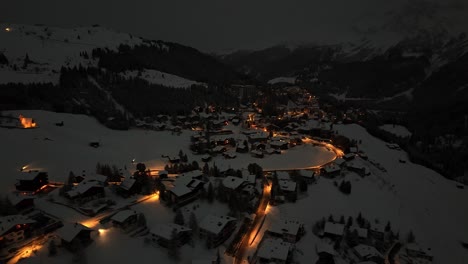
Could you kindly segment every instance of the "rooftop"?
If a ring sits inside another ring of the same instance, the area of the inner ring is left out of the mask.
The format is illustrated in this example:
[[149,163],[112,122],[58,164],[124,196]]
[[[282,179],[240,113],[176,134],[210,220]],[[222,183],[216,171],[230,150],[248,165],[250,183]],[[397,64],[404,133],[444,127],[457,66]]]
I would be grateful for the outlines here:
[[2,235],[13,227],[18,224],[31,224],[37,222],[34,220],[30,219],[25,216],[21,215],[8,215],[10,216],[6,216],[0,217],[0,235]]
[[77,223],[64,223],[64,226],[57,231],[57,235],[65,241],[67,242],[71,242],[82,230],[91,231],[93,230],[81,224]]
[[270,260],[281,260],[286,261],[288,258],[288,256],[292,247],[292,243],[284,242],[280,239],[268,238],[262,241],[257,253],[258,257]]
[[297,235],[302,224],[298,221],[294,220],[281,220],[274,222],[272,226],[270,227],[269,231],[275,233],[280,234],[284,234]]
[[325,233],[342,236],[344,231],[344,227],[346,227],[342,224],[329,222],[326,222],[324,230],[324,234]]
[[219,234],[228,223],[232,221],[235,221],[237,219],[227,216],[223,216],[207,215],[200,224],[200,229],[206,230],[207,231],[213,234]]
[[131,216],[138,214],[135,212],[137,211],[129,210],[123,210],[121,211],[120,211],[113,216],[112,216],[111,220],[114,221],[121,223],[122,223]]
[[191,229],[177,224],[171,223],[168,224],[163,224],[157,225],[153,228],[151,229],[151,233],[158,237],[160,237],[169,240],[171,239],[173,230],[176,230],[177,235],[179,232],[191,231]]
[[222,183],[225,187],[233,190],[239,188],[245,181],[244,179],[237,177],[231,176],[229,176],[224,179],[223,179]]

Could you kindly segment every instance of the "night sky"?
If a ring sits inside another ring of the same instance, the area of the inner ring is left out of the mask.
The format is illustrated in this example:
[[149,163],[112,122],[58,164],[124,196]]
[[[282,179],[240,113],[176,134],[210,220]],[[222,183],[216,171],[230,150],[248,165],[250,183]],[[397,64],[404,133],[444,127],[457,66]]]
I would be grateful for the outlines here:
[[79,0],[74,1],[64,0],[13,0],[2,2],[0,13],[0,22],[34,24],[39,23],[67,27],[97,24],[148,38],[178,42],[206,51],[223,52],[236,49],[256,49],[283,43],[331,43],[374,35],[383,31],[400,34],[412,29],[422,27],[438,28],[443,27],[456,32],[468,30],[467,0],[414,0],[410,1],[396,0],[330,0],[326,1],[310,0],[285,1],[281,0],[205,0],[201,1],[187,0],[158,1],[152,0],[115,0],[111,1]]

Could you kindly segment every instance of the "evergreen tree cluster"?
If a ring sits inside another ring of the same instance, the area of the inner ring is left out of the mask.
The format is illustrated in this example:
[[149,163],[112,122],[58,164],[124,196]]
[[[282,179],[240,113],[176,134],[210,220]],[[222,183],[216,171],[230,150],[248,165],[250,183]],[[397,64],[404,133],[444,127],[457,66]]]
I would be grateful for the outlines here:
[[109,182],[120,182],[123,175],[122,174],[119,170],[116,165],[113,165],[111,166],[107,164],[102,164],[98,162],[96,165],[96,173],[102,175],[107,176]]
[[351,192],[351,182],[349,181],[342,181],[339,186],[339,190],[343,193],[349,195]]

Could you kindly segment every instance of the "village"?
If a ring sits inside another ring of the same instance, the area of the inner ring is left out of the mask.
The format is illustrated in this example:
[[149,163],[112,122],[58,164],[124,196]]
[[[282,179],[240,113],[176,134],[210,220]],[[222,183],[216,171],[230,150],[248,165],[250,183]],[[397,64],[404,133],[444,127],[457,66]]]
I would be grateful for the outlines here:
[[[276,107],[281,114],[274,116],[264,115],[256,102],[233,109],[224,109],[213,106],[198,107],[188,116],[174,116],[160,115],[136,120],[134,129],[146,131],[161,131],[175,137],[189,137],[189,145],[164,151],[164,155],[147,162],[133,159],[123,166],[96,162],[96,171],[63,171],[62,181],[51,180],[46,169],[39,169],[26,165],[17,170],[15,190],[2,200],[0,247],[0,258],[7,263],[22,263],[29,258],[35,260],[37,251],[46,248],[50,259],[64,251],[69,251],[75,261],[79,262],[86,258],[86,247],[102,239],[112,230],[117,230],[128,237],[141,240],[143,244],[153,245],[154,250],[167,252],[170,261],[180,261],[181,248],[201,244],[212,251],[208,255],[192,259],[192,263],[297,263],[301,251],[315,251],[319,257],[316,263],[359,263],[363,264],[400,263],[432,263],[433,257],[430,248],[422,248],[412,233],[402,234],[388,220],[366,219],[367,212],[357,215],[316,215],[317,223],[305,223],[283,214],[271,220],[269,214],[282,208],[293,208],[298,201],[307,198],[309,192],[321,187],[324,182],[332,182],[338,197],[345,197],[354,191],[355,182],[387,171],[374,158],[360,149],[360,142],[339,134],[334,129],[334,125],[358,121],[359,114],[351,111],[341,116],[330,115],[320,108],[318,98],[295,86],[282,90],[298,99]],[[41,130],[41,124],[19,115],[18,121],[11,122],[15,128]],[[36,207],[35,202],[69,210],[80,217],[76,219],[63,219],[45,206]],[[106,148],[106,139],[94,140],[87,142],[89,149]],[[317,240],[315,247],[305,248],[296,244],[307,237]],[[164,223],[152,224],[157,216],[150,212],[156,209],[166,214]],[[53,125],[66,128],[68,121],[59,120]],[[398,145],[390,144],[388,148],[397,151]]]

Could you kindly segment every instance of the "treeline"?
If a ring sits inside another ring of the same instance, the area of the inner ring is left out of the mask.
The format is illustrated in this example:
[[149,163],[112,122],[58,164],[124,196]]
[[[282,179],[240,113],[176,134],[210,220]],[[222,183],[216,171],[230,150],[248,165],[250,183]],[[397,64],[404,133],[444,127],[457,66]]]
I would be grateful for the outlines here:
[[122,43],[116,51],[98,48],[93,50],[91,56],[95,59],[99,59],[99,67],[107,69],[114,72],[122,72],[128,70],[132,70],[153,69],[177,75],[186,78],[202,82],[222,84],[229,83],[237,79],[242,79],[241,75],[237,73],[229,67],[218,61],[214,58],[195,49],[175,43],[158,41],[156,42],[148,42],[144,44],[131,47]]

